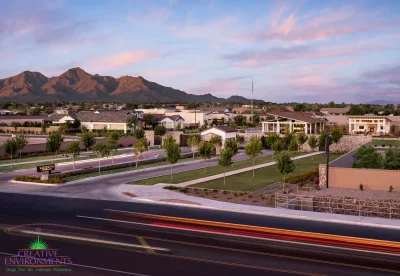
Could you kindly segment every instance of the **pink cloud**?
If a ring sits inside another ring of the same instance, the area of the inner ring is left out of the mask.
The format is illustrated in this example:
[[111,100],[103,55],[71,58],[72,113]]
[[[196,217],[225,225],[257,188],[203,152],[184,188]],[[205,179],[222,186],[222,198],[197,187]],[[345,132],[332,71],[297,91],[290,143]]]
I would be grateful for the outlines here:
[[132,51],[134,52],[129,52],[113,55],[95,57],[84,63],[91,68],[98,70],[113,69],[117,69],[131,64],[140,62],[148,60],[155,58],[160,55],[153,52],[143,51]]
[[341,60],[332,62],[328,62],[324,63],[309,65],[303,67],[304,72],[305,71],[314,70],[321,70],[328,69],[345,65],[351,64],[356,62],[360,59],[356,58],[351,58],[349,59]]
[[178,69],[171,69],[165,70],[153,71],[143,72],[139,74],[140,76],[147,77],[153,76],[160,77],[169,77],[174,76],[187,74],[191,73],[195,71],[194,69],[190,69],[180,68]]
[[300,86],[331,86],[336,84],[336,81],[328,77],[320,76],[306,76],[302,77],[299,77],[294,80],[294,84]]
[[284,5],[283,8],[277,9],[277,15],[273,16],[268,29],[261,29],[251,32],[246,32],[239,35],[239,38],[252,41],[268,41],[272,40],[293,41],[305,41],[324,40],[357,33],[387,29],[397,27],[396,22],[390,22],[384,21],[375,14],[363,12],[357,12],[351,7],[344,7],[338,10],[332,11],[325,11],[316,16],[312,15],[301,17],[297,15],[299,5],[294,12],[287,13],[291,9]]

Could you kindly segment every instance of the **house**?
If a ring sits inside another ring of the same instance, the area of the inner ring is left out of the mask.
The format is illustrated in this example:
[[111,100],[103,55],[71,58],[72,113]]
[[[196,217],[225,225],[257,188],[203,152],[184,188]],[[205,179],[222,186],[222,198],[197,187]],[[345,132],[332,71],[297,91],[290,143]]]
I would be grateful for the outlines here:
[[390,132],[390,128],[393,121],[387,117],[382,116],[368,115],[361,115],[357,116],[355,115],[353,116],[348,116],[349,133],[353,135],[361,133],[369,133],[373,135],[384,135]]
[[344,115],[349,112],[350,108],[350,106],[345,106],[347,107],[339,108],[322,108],[321,107],[320,112],[325,114],[326,115]]
[[47,118],[42,121],[47,122],[54,124],[61,124],[65,123],[70,122],[72,123],[77,117],[76,118],[76,114],[70,114],[64,115],[66,114],[62,114],[52,113],[54,114],[50,114]]
[[208,129],[201,132],[201,136],[202,140],[207,141],[209,141],[213,135],[217,135],[221,137],[222,141],[222,147],[223,149],[226,140],[231,139],[236,139],[237,130],[228,126],[217,126]]
[[96,111],[83,111],[76,113],[76,118],[81,122],[81,126],[85,126],[89,131],[105,129],[110,130],[123,130],[125,134],[129,129],[126,123],[128,117],[136,117],[140,122],[143,117],[143,113],[135,110],[131,111],[125,110],[98,110]]
[[262,133],[271,132],[275,132],[281,134],[288,132],[293,133],[297,133],[302,132],[308,134],[317,134],[321,133],[324,129],[326,120],[319,118],[315,118],[294,113],[295,112],[275,112],[269,111],[261,116],[273,116],[275,119],[268,120],[261,122],[262,126]]
[[241,114],[247,111],[248,110],[250,110],[246,107],[242,106],[240,107],[236,107],[232,109],[232,113],[233,112],[236,114]]
[[154,117],[157,124],[162,125],[167,129],[174,130],[174,129],[183,128],[185,120],[180,116],[178,115],[172,115],[170,116],[155,114]]

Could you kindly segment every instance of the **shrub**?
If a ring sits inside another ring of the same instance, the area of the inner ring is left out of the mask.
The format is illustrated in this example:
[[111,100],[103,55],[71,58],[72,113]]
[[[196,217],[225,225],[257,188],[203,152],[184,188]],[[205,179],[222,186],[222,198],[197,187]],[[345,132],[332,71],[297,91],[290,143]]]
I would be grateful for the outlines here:
[[285,180],[286,183],[295,184],[303,182],[314,178],[319,176],[319,168],[317,168],[307,171],[304,172],[300,174],[287,177]]
[[223,191],[223,194],[228,194],[230,192],[226,191]]
[[248,198],[252,198],[252,194],[250,194],[249,193]]
[[359,187],[359,188],[362,192],[364,188],[363,184],[360,184]]
[[375,144],[374,147],[377,147],[377,144]]
[[164,189],[171,190],[176,190],[181,189],[179,187],[171,185],[167,186],[165,186]]
[[383,147],[387,146],[383,143],[382,146]]
[[314,182],[317,186],[318,185],[320,184],[319,178],[316,178]]
[[47,180],[41,180],[40,177],[36,176],[17,176],[13,179],[17,181],[30,182],[40,183],[53,184],[60,184],[64,182],[63,178],[59,176],[54,176],[50,178]]
[[392,192],[393,191],[393,187],[392,184],[389,188],[389,192]]

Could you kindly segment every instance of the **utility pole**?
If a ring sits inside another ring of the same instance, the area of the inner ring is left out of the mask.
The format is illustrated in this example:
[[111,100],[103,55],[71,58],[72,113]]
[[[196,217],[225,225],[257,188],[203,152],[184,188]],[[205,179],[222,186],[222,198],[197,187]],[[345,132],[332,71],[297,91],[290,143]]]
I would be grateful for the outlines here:
[[255,126],[253,120],[254,122],[253,113],[253,77],[252,80],[252,90],[251,105],[251,118],[250,118],[253,125]]
[[330,139],[328,135],[325,140],[325,153],[327,161],[326,164],[326,187],[329,188],[329,145]]

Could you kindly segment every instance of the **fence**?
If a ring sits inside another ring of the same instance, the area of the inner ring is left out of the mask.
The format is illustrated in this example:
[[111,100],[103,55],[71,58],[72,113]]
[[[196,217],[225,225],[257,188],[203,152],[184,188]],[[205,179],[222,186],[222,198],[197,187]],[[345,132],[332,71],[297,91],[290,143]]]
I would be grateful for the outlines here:
[[278,208],[288,209],[304,211],[309,211],[329,213],[351,215],[369,217],[377,217],[395,219],[400,219],[400,201],[394,200],[381,200],[361,199],[349,198],[343,197],[343,198],[324,196],[311,196],[296,194],[283,194],[275,193],[275,207]]

